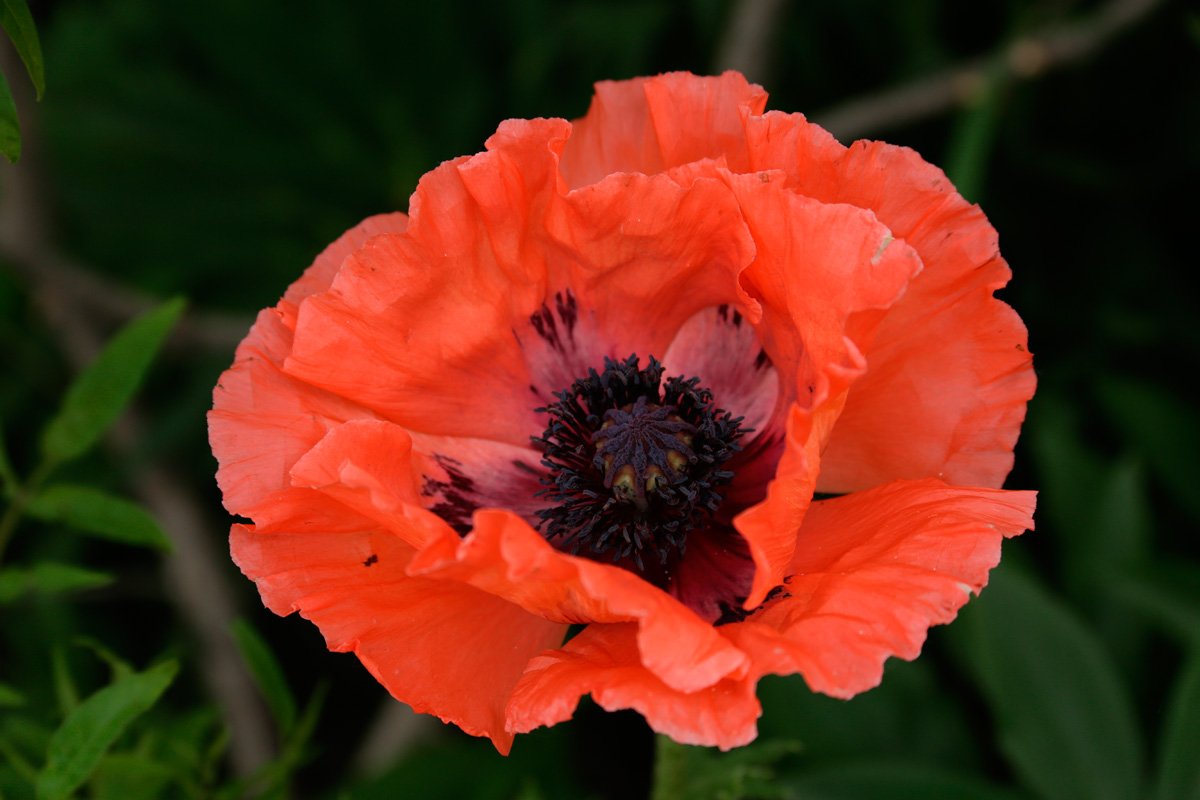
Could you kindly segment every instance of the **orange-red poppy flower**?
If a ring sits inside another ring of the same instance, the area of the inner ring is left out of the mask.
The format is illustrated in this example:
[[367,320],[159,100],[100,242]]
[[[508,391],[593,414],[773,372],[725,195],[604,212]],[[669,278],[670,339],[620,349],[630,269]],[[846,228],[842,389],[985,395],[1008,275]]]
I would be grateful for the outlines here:
[[568,719],[585,692],[607,709],[632,708],[676,741],[730,748],[753,740],[760,711],[754,688],[762,675],[801,673],[813,690],[845,698],[878,684],[886,657],[915,658],[931,624],[949,622],[998,561],[1001,539],[1030,528],[1035,493],[1000,490],[1035,381],[1021,319],[992,293],[1011,277],[986,218],[914,151],[871,141],[845,147],[798,114],[763,113],[766,94],[733,72],[712,79],[679,74],[600,85],[586,118],[505,121],[480,154],[446,162],[422,179],[405,214],[371,217],[328,247],[274,308],[263,311],[216,389],[210,431],[226,507],[254,521],[232,527],[232,556],[275,613],[299,612],[319,626],[332,650],[353,651],[395,698],[509,749],[514,734]]

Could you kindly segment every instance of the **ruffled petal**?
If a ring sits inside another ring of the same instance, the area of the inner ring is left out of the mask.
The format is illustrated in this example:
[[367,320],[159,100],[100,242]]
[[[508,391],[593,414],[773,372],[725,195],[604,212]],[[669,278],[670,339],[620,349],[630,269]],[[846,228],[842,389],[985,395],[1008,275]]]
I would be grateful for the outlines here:
[[[714,162],[656,176],[617,174],[566,195],[548,209],[545,226],[562,256],[555,271],[573,288],[581,308],[593,309],[596,335],[608,346],[608,357],[624,358],[631,354],[661,357],[685,322],[702,309],[741,301],[737,276],[754,258],[755,245],[743,221],[736,198],[726,185],[722,170]],[[602,362],[582,366],[602,367]]]
[[314,262],[299,279],[289,286],[277,308],[286,327],[294,331],[297,311],[300,303],[307,297],[328,290],[345,258],[360,248],[372,237],[384,234],[403,234],[408,228],[408,215],[401,212],[370,216],[342,235],[317,256]]
[[640,663],[636,627],[628,625],[591,625],[560,649],[542,654],[533,660],[516,688],[507,711],[508,729],[517,734],[570,719],[582,695],[590,693],[597,704],[608,710],[633,709],[645,717],[651,728],[681,743],[717,747],[726,750],[749,743],[757,735],[756,720],[762,714],[751,680],[729,678],[689,694],[669,687]]
[[738,170],[746,158],[746,137],[740,126],[741,112],[761,114],[768,96],[760,87],[749,84],[740,73],[727,72],[717,77],[699,77],[683,72],[617,82],[598,82],[587,115],[573,123],[572,135],[563,152],[561,171],[569,187],[576,188],[593,184],[614,173],[639,173],[649,175],[696,160],[725,158]]
[[420,474],[415,471],[411,437],[404,429],[392,423],[378,420],[353,420],[333,429],[294,465],[291,471],[292,484],[296,487],[315,490],[339,502],[363,517],[385,527],[414,547],[422,547],[439,539],[457,540],[457,536],[443,518],[423,507]]
[[750,544],[758,570],[746,608],[757,606],[782,581],[801,519],[816,484],[819,453],[842,406],[847,388],[866,368],[861,349],[869,345],[880,320],[922,266],[914,251],[895,240],[870,212],[844,205],[827,205],[780,189],[771,182],[783,179],[779,174],[729,177],[756,242],[757,258],[739,277],[743,286],[760,304],[763,313],[757,335],[781,375],[780,400],[793,404],[784,417],[786,436],[777,471],[762,502],[739,515],[733,522]]
[[1035,383],[1024,325],[1012,309],[992,295],[1009,281],[1010,271],[998,252],[996,234],[978,207],[965,202],[940,170],[909,149],[863,140],[846,149],[800,115],[768,114],[744,119],[755,169],[782,169],[799,192],[827,203],[845,203],[872,210],[894,235],[917,250],[925,267],[880,325],[872,346],[865,351],[869,369],[853,388],[823,458],[820,491],[847,492],[899,478],[939,477],[956,485],[1000,486],[1012,465],[1012,451]]
[[752,176],[736,175],[728,177],[757,248],[756,260],[739,275],[744,289],[762,305],[763,321],[757,332],[766,352],[782,375],[793,376],[791,383],[780,386],[785,400],[796,400],[808,411],[838,397],[867,367],[861,351],[870,345],[887,310],[899,300],[911,278],[922,270],[921,260],[913,249],[895,240],[890,230],[867,211],[848,205],[822,203],[781,189],[782,173],[760,173]]
[[471,203],[452,161],[425,177],[418,189],[407,235],[376,237],[347,259],[329,291],[310,297],[301,305],[293,350],[284,367],[289,374],[341,396],[354,398],[380,415],[410,429],[438,435],[465,435],[524,444],[536,426],[530,396],[513,388],[530,386],[529,373],[513,335],[514,321],[527,319],[541,303],[537,287],[517,287],[495,263],[481,219],[467,210]]
[[333,242],[289,289],[276,307],[261,312],[245,340],[238,347],[233,366],[222,375],[214,390],[214,406],[208,415],[210,442],[220,466],[217,477],[228,511],[243,514],[272,493],[289,486],[288,471],[328,430],[346,420],[373,416],[370,411],[359,404],[317,389],[282,373],[281,366],[290,351],[297,304],[306,297],[327,288],[343,259],[370,237],[387,232],[402,232],[407,226],[407,215],[399,213],[369,217]]
[[422,551],[410,565],[410,573],[424,578],[462,581],[501,597],[549,620],[572,623],[615,623],[637,621],[640,662],[666,684],[681,691],[696,691],[746,667],[744,656],[679,601],[627,570],[555,551],[526,521],[505,510],[483,510],[476,512],[474,530],[460,542],[442,540]]
[[901,481],[813,504],[806,515],[783,594],[771,600],[748,621],[723,627],[722,632],[753,658],[752,674],[802,672],[811,689],[844,699],[879,684],[885,659],[894,654],[909,661],[920,653],[929,625],[948,623],[971,595],[987,584],[988,573],[999,561],[1001,540],[1033,527],[1032,515],[1037,493],[954,487],[928,478],[920,481]]
[[[760,605],[771,590],[783,582],[796,545],[797,532],[812,499],[819,468],[819,437],[812,428],[810,417],[793,404],[787,415],[781,453],[774,474],[766,484],[764,499],[734,517],[733,526],[746,541],[756,568],[753,582],[743,606],[748,609]],[[747,499],[735,493],[741,488],[736,483],[726,501]]]
[[528,661],[537,654],[562,642],[566,626],[542,619],[498,598],[461,583],[411,578],[404,572],[414,550],[400,539],[381,530],[335,531],[314,530],[315,517],[309,516],[264,528],[234,525],[231,536],[232,552],[242,571],[257,582],[266,604],[279,614],[296,610],[319,626],[331,650],[354,653],[393,696],[420,712],[434,714],[473,735],[490,737],[500,752],[508,753],[513,735],[505,730],[504,711],[510,696]]

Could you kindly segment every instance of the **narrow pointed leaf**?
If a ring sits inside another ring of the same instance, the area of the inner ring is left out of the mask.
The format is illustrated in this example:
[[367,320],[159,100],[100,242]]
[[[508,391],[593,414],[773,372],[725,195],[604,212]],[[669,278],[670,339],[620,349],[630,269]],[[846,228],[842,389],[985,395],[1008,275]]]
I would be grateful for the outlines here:
[[1200,654],[1194,653],[1176,681],[1168,708],[1162,743],[1156,796],[1157,800],[1200,800]]
[[241,654],[270,709],[281,734],[286,737],[295,722],[297,710],[296,702],[289,688],[282,669],[269,646],[252,626],[244,620],[236,620],[230,628]]
[[1196,519],[1200,521],[1200,494],[1194,490],[1200,480],[1200,466],[1194,456],[1200,446],[1200,427],[1194,409],[1180,397],[1152,383],[1123,377],[1107,378],[1099,384],[1099,397],[1117,428],[1146,459],[1160,481],[1173,495],[1176,502]]
[[172,681],[178,669],[178,663],[170,661],[131,676],[105,687],[80,704],[64,721],[52,738],[48,747],[46,764],[38,778],[37,793],[39,800],[63,800],[87,780],[98,765],[108,749],[137,717],[153,706]]
[[14,101],[5,76],[0,72],[0,150],[10,163],[14,163],[19,159],[21,151],[19,122]]
[[83,636],[74,638],[73,643],[90,650],[99,658],[109,665],[111,672],[111,682],[117,682],[137,673],[136,670],[126,661],[115,654],[112,650],[93,638]]
[[70,669],[64,648],[56,646],[52,651],[52,669],[56,696],[59,712],[64,718],[70,715],[79,705],[79,699],[75,681]]
[[85,590],[104,586],[113,582],[114,577],[110,574],[58,562],[40,562],[29,568],[11,567],[0,569],[0,605],[10,604],[28,593],[54,594]]
[[38,562],[29,571],[29,579],[28,590],[45,594],[52,594],[86,590],[111,584],[116,579],[111,574],[88,569],[69,564],[57,562]]
[[183,311],[184,303],[181,298],[176,298],[145,314],[122,328],[109,342],[97,357],[78,377],[68,391],[58,414],[43,431],[42,444],[43,455],[54,464],[66,461],[85,453],[115,421],[134,394],[167,335]]
[[1059,602],[1017,571],[1000,569],[966,617],[975,636],[974,665],[997,723],[999,745],[1022,780],[1047,800],[1131,800],[1140,795],[1142,745],[1128,692],[1119,679],[1111,658],[1094,635]]
[[164,790],[174,779],[174,771],[166,765],[134,753],[114,753],[104,757],[90,783],[91,800],[154,800],[164,796]]
[[128,544],[146,546],[168,553],[171,548],[170,542],[156,520],[138,504],[125,499],[91,487],[70,485],[57,485],[48,488],[36,495],[27,506],[28,513],[42,520],[58,522],[101,538]]
[[11,499],[17,492],[20,482],[9,458],[2,436],[2,426],[0,426],[0,486],[6,499]]
[[44,74],[43,57],[39,39],[30,11],[25,0],[0,0],[0,24],[7,32],[26,68],[40,100],[44,92]]

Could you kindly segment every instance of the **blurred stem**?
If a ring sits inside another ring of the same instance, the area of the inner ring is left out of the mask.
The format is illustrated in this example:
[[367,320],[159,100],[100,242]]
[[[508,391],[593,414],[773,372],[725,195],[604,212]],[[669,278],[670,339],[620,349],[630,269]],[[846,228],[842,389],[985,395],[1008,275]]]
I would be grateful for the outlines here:
[[26,483],[18,488],[0,520],[0,563],[2,563],[4,553],[22,514],[29,501],[52,471],[55,465],[49,461],[44,461],[37,468]]
[[974,203],[980,201],[986,178],[988,164],[1001,117],[1002,96],[1012,80],[1004,60],[996,59],[972,80],[978,83],[973,87],[965,109],[959,114],[950,137],[946,161],[946,173],[957,189],[967,200]]
[[688,759],[687,746],[679,744],[663,734],[657,734],[656,739],[656,752],[653,782],[650,800],[677,800],[683,796],[687,783],[687,769]]

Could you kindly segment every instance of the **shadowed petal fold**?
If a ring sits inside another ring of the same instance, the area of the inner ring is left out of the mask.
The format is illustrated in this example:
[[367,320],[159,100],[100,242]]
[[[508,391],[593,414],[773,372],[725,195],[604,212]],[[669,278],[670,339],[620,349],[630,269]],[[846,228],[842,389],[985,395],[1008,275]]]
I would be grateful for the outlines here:
[[[986,586],[988,571],[999,562],[1001,540],[1033,528],[1032,513],[1037,493],[951,487],[935,479],[900,481],[813,504],[806,515],[783,593],[747,621],[722,630],[750,655],[759,674],[801,672],[812,689],[844,699],[879,684],[885,659],[894,654],[909,661],[918,655],[930,625],[948,623],[971,595]],[[743,635],[733,630],[748,625],[753,632]]]

